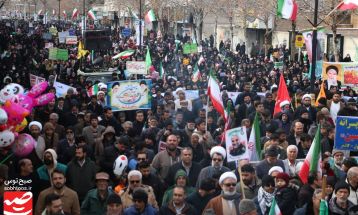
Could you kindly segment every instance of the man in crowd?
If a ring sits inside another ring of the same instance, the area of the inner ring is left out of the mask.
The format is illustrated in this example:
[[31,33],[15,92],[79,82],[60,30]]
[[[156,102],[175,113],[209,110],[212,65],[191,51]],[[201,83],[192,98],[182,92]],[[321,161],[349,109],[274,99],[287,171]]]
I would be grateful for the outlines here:
[[240,198],[241,198],[240,194],[236,192],[237,179],[235,174],[231,172],[226,172],[221,175],[219,180],[219,184],[222,189],[222,194],[210,200],[204,210],[204,213],[213,213],[218,215],[233,214],[240,214],[239,209]]
[[198,176],[200,172],[201,168],[200,164],[197,163],[192,161],[193,155],[193,151],[190,147],[186,147],[182,149],[181,154],[181,162],[179,162],[171,166],[171,167],[166,178],[166,182],[168,186],[172,186],[174,183],[173,179],[176,173],[179,169],[181,169],[185,171],[187,176],[188,176],[188,186],[195,186]]
[[62,204],[64,212],[75,215],[80,215],[80,205],[77,193],[73,190],[69,188],[65,185],[66,181],[65,174],[59,170],[56,169],[51,173],[52,187],[46,189],[42,191],[39,195],[36,206],[35,210],[35,214],[37,215],[41,215],[45,208],[46,208],[46,204],[45,200],[46,196],[50,194],[54,194],[59,195],[63,204]]

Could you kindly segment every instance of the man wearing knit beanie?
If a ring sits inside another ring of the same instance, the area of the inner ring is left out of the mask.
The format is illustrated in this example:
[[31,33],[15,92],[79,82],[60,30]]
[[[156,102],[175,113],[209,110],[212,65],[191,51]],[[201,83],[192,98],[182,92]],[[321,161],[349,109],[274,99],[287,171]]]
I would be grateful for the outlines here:
[[350,193],[350,189],[349,184],[343,181],[336,183],[335,188],[335,197],[331,198],[330,202],[329,203],[329,208],[330,214],[357,214],[358,210],[354,204],[350,201],[348,199]]

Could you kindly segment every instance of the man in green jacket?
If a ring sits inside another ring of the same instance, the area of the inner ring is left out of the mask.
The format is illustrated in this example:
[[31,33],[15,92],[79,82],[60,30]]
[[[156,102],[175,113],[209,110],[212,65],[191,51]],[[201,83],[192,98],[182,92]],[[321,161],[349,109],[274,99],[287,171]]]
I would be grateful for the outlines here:
[[110,195],[114,193],[108,186],[109,180],[109,175],[104,172],[100,172],[96,174],[96,189],[93,189],[88,192],[82,204],[81,209],[81,214],[84,215],[98,215],[105,214],[106,212],[106,204],[108,199]]

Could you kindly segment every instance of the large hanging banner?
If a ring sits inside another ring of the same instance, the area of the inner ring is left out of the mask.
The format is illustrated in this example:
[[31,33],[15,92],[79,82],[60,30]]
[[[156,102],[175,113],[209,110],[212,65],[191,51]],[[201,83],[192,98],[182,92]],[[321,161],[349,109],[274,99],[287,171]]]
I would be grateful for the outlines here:
[[322,72],[322,78],[326,83],[328,87],[329,90],[331,86],[338,86],[340,85],[344,87],[349,86],[353,88],[358,88],[358,63],[356,62],[350,62],[346,63],[338,62],[340,63],[330,62],[325,62],[323,63]]
[[358,117],[354,117],[338,116],[337,119],[336,127],[335,144],[334,148],[336,149],[343,150],[358,151]]
[[111,107],[113,111],[120,111],[142,109],[151,109],[151,95],[150,91],[152,83],[151,80],[144,79],[144,80],[120,81],[112,82],[108,82],[107,85],[108,92],[107,99],[107,106]]
[[226,131],[225,136],[226,143],[227,159],[228,162],[241,160],[245,159],[249,159],[249,151],[247,139],[246,128],[244,127],[236,127],[238,128],[231,129]]

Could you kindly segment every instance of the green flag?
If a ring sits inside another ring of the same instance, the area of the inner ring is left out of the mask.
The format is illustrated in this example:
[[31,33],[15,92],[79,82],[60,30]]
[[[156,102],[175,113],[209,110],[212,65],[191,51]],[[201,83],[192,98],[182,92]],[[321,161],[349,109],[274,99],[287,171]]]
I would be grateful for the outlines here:
[[163,78],[164,73],[164,69],[162,65],[162,61],[160,61],[160,68],[159,75],[160,73],[160,78]]
[[146,70],[147,72],[152,64],[152,62],[150,54],[149,48],[147,45],[147,51],[145,61],[146,66]]
[[320,215],[327,215],[329,214],[328,209],[328,205],[326,200],[321,199],[320,203],[319,214]]

